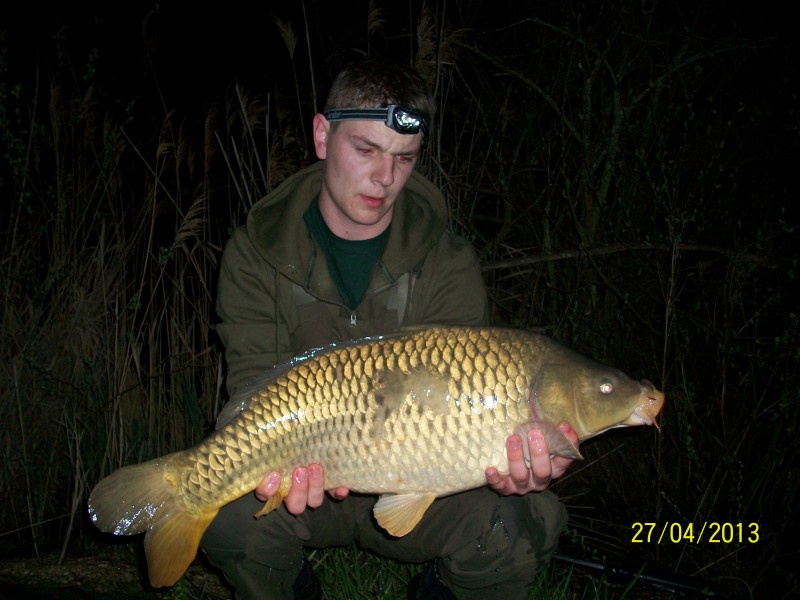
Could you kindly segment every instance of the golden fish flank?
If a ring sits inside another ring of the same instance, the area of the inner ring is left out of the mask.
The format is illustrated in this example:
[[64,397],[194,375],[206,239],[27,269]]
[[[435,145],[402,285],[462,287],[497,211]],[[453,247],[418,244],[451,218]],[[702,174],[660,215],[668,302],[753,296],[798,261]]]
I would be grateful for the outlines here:
[[436,497],[484,485],[487,466],[508,470],[504,441],[513,432],[525,435],[533,426],[542,429],[551,453],[580,458],[579,452],[555,425],[562,420],[569,421],[582,440],[613,427],[654,423],[665,397],[648,382],[635,382],[620,372],[573,353],[544,336],[510,329],[433,327],[387,336],[339,344],[313,351],[275,369],[272,376],[231,401],[222,412],[225,425],[194,448],[116,471],[97,485],[89,499],[89,515],[100,529],[118,534],[146,533],[145,544],[152,586],[173,585],[193,560],[202,534],[221,506],[253,490],[270,469],[286,473],[280,493],[258,514],[278,508],[289,488],[291,471],[298,465],[318,462],[325,467],[326,485],[382,495],[373,508],[377,522],[395,537],[410,532]]

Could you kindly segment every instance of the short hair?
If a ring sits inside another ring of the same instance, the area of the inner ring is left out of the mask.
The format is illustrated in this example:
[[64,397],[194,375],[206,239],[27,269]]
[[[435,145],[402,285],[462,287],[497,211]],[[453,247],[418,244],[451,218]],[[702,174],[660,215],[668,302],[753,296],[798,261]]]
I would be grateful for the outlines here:
[[427,82],[414,67],[405,65],[374,60],[370,59],[349,65],[336,78],[332,84],[323,112],[346,108],[384,108],[393,104],[415,109],[421,113],[431,127],[434,110],[434,99]]

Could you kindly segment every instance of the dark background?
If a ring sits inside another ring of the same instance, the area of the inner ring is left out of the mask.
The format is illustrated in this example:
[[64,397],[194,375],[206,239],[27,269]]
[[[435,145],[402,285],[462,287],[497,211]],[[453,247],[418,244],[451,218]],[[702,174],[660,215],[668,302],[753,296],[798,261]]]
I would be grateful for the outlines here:
[[[419,167],[442,187],[449,201],[452,228],[469,238],[481,256],[496,323],[542,330],[581,352],[655,382],[668,393],[660,435],[645,430],[615,431],[586,445],[587,462],[554,486],[573,516],[567,551],[596,560],[646,559],[670,571],[695,576],[743,596],[783,595],[796,586],[797,465],[798,370],[798,68],[794,13],[783,3],[576,1],[556,2],[458,1],[427,3],[307,2],[283,6],[123,3],[76,7],[5,3],[0,10],[0,200],[3,231],[3,414],[13,415],[3,441],[4,538],[14,553],[36,553],[45,547],[86,548],[98,542],[82,513],[90,486],[115,467],[186,447],[207,434],[219,403],[219,348],[213,333],[214,273],[222,245],[253,201],[314,158],[307,127],[336,73],[348,61],[367,54],[417,64],[435,86],[439,110],[436,133]],[[720,543],[631,544],[631,523],[758,523],[760,542],[735,539]],[[275,17],[298,35],[291,57]]]

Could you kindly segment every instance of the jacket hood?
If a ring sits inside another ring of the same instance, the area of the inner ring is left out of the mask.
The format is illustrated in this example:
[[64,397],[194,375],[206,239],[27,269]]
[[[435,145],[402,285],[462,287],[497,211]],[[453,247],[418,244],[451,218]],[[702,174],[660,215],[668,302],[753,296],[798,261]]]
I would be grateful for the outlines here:
[[[307,278],[314,265],[315,248],[302,216],[321,189],[323,172],[322,160],[288,178],[268,195],[257,202],[249,212],[246,225],[247,233],[258,253],[279,272],[306,287],[308,283]],[[391,281],[418,265],[445,232],[447,220],[446,203],[439,189],[415,170],[396,200],[389,237],[381,262]]]

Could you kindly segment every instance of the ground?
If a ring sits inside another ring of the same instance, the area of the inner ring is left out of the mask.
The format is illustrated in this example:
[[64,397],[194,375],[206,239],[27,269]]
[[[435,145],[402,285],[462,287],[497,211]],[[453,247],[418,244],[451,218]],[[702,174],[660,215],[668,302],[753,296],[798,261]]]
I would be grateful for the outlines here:
[[200,560],[196,560],[179,584],[169,590],[155,591],[147,585],[143,578],[143,572],[137,561],[109,554],[104,556],[67,557],[59,564],[58,555],[47,555],[37,559],[4,559],[0,564],[0,598],[7,600],[36,600],[40,599],[67,600],[77,599],[96,600],[108,599],[121,600],[149,599],[170,600],[201,598],[205,600],[230,600],[232,595],[215,572],[204,566]]
[[[58,554],[48,554],[38,558],[4,558],[0,563],[0,597],[4,600],[232,600],[233,595],[216,572],[208,566],[202,557],[196,559],[185,575],[174,587],[156,591],[147,585],[142,559],[129,546],[83,556],[67,556],[60,564]],[[560,562],[555,567],[555,579],[550,578],[547,597],[562,600],[619,597],[647,600],[664,600],[677,597],[706,597],[702,595],[682,595],[639,586],[626,592],[626,584],[607,588],[598,584],[596,580]],[[312,563],[323,579],[330,576],[329,570],[345,571],[351,566],[364,577],[364,571],[359,571],[358,565],[362,560],[373,561],[361,553],[348,555],[343,549],[332,555],[312,557]],[[378,570],[382,583],[368,591],[358,588],[359,597],[405,598],[405,581],[408,573],[403,572],[397,577],[383,568]],[[341,580],[324,582],[329,591],[334,590],[339,593],[325,595],[329,598],[346,598],[349,594],[342,591]],[[323,562],[333,560],[331,556],[338,557],[338,561],[326,567]],[[566,590],[561,582],[569,579],[569,584]],[[345,577],[355,577],[355,573],[347,573]]]

